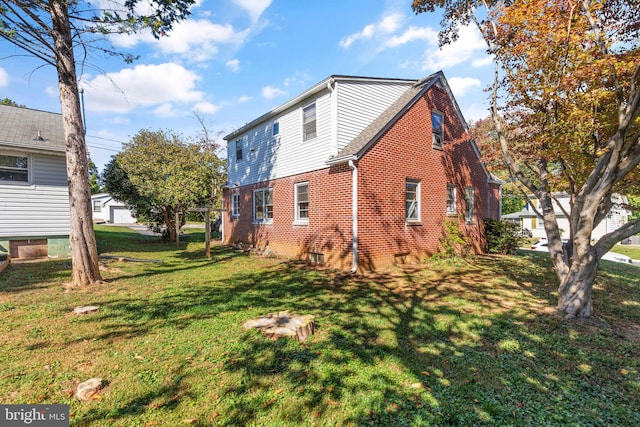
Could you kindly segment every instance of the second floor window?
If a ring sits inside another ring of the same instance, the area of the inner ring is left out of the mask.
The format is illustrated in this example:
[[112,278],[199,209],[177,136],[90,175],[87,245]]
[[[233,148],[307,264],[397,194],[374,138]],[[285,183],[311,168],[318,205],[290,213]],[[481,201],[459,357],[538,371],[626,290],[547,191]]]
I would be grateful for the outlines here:
[[444,140],[444,120],[443,115],[437,112],[431,112],[432,126],[432,146],[442,147]]
[[275,136],[279,134],[279,122],[274,122],[272,126],[272,134]]
[[243,158],[243,153],[242,142],[239,140],[235,142],[236,148],[236,161],[241,161]]
[[28,176],[28,168],[29,164],[27,156],[20,156],[4,155],[0,154],[0,181],[13,182],[19,182],[26,183],[29,181]]
[[305,141],[316,138],[317,134],[316,108],[316,104],[314,103],[303,109],[303,141]]
[[265,188],[263,189],[255,190],[253,195],[254,197],[254,221],[259,222],[272,222],[273,218],[272,188]]

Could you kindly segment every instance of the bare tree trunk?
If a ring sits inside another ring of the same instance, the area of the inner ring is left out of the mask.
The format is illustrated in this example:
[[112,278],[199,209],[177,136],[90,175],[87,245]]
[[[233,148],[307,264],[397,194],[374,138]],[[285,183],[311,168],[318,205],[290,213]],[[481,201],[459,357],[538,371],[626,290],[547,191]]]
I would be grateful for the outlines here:
[[77,286],[89,285],[102,280],[99,270],[97,247],[93,225],[88,168],[88,160],[78,89],[68,12],[66,2],[51,0],[52,35],[56,51],[56,58],[63,125],[65,135],[67,174],[69,192],[70,214],[70,243],[72,255],[72,283]]
[[562,279],[558,291],[558,311],[566,318],[585,317],[590,317],[592,313],[592,289],[597,275],[598,261],[597,257],[593,257],[584,263],[574,262],[570,270]]

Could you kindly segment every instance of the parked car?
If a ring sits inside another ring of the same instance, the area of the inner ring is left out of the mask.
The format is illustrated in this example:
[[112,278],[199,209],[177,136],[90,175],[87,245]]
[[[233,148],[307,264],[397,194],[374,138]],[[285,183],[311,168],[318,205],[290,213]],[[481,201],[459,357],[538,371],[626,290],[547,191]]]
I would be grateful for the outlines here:
[[[626,263],[632,264],[633,262],[631,258],[625,255],[614,252],[607,252],[600,258],[606,260],[617,262]],[[531,250],[537,251],[548,252],[548,243],[545,238],[544,240],[540,240],[531,245]],[[563,245],[567,243],[566,241],[563,241]]]

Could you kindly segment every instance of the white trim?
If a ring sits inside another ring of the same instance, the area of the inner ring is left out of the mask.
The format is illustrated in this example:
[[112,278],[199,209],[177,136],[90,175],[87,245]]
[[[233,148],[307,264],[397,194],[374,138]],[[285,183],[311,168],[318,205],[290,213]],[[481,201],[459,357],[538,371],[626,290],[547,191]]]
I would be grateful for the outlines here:
[[[415,224],[421,222],[421,181],[418,179],[405,178],[405,221],[410,224]],[[415,217],[409,217],[409,213],[407,207],[407,201],[408,203],[407,194],[407,185],[409,184],[415,185],[415,208],[413,213]]]
[[[308,217],[310,209],[309,208],[310,203],[309,202],[309,181],[301,181],[303,182],[298,182],[294,184],[294,225],[309,225],[309,217]],[[299,208],[298,193],[298,189],[303,186],[307,186],[307,217],[303,218],[299,216],[300,213]]]

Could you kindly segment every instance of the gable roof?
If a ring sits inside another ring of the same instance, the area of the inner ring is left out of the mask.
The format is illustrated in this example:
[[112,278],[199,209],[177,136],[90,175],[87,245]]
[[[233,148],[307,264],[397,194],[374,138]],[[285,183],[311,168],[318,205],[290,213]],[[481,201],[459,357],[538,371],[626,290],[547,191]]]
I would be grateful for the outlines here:
[[267,121],[308,98],[328,88],[328,86],[336,82],[354,81],[359,82],[403,83],[408,84],[416,82],[416,79],[388,78],[339,75],[331,75],[295,97],[281,105],[277,107],[228,134],[223,139],[227,141],[234,139],[255,126],[263,122]]
[[454,107],[460,121],[467,132],[468,130],[466,123],[449,87],[442,71],[437,72],[417,81],[409,88],[391,105],[367,127],[348,144],[335,156],[326,161],[329,165],[341,163],[350,160],[356,160],[362,156],[396,121],[420,99],[429,88],[436,84],[446,92]]
[[0,105],[0,146],[26,150],[30,151],[65,152],[65,141],[63,127],[63,122],[61,114],[4,105]]

